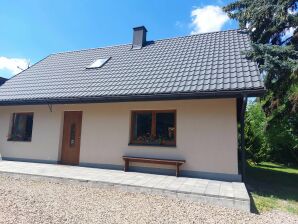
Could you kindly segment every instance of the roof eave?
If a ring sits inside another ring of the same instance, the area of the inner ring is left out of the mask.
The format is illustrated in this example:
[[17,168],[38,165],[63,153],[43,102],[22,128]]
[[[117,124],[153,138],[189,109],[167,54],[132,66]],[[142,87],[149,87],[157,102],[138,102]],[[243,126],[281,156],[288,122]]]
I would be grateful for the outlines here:
[[245,96],[250,97],[258,97],[262,96],[265,92],[265,88],[259,88],[259,89],[227,91],[193,92],[178,93],[162,94],[155,94],[137,95],[115,96],[99,96],[91,97],[59,98],[52,98],[30,99],[16,100],[0,101],[0,106],[15,105],[36,105],[59,104],[68,104],[99,103],[120,102],[143,101],[151,101],[174,100],[197,99],[203,99],[226,98],[237,98]]

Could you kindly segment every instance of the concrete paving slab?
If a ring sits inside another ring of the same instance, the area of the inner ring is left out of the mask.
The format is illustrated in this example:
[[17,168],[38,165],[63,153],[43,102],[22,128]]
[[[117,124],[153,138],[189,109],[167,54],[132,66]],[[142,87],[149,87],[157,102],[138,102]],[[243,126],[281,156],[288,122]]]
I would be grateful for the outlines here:
[[216,182],[210,181],[208,183],[205,191],[204,194],[209,195],[219,195],[220,191],[220,189],[221,183],[217,181]]
[[93,168],[52,164],[31,163],[25,162],[5,161],[1,160],[0,163],[0,172],[40,176],[55,178],[60,178],[81,181],[89,181],[106,186],[115,186],[128,191],[137,191],[146,193],[161,194],[173,197],[190,200],[199,201],[206,203],[212,203],[248,211],[250,210],[250,199],[245,186],[243,183],[229,182],[195,178],[177,177],[173,176],[159,175],[131,172],[125,172],[118,170],[112,170]]

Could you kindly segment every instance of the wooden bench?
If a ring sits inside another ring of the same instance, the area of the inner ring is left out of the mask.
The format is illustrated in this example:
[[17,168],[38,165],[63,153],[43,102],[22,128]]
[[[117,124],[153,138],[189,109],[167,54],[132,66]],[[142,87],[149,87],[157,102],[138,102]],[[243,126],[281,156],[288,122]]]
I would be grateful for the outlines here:
[[137,157],[123,156],[123,159],[125,163],[124,167],[124,171],[127,172],[129,168],[129,162],[133,162],[148,163],[160,164],[169,165],[175,165],[176,167],[176,176],[178,177],[180,173],[180,166],[185,163],[185,160],[179,160],[165,159],[149,158]]

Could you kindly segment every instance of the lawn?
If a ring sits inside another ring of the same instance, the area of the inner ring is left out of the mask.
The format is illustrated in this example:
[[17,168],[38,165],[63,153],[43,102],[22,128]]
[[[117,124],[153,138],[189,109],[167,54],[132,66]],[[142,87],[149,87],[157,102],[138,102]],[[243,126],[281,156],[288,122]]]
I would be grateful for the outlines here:
[[248,162],[247,175],[247,186],[251,194],[254,201],[254,208],[256,212],[261,212],[268,211],[273,209],[290,212],[298,215],[298,167],[289,167],[284,165],[266,162],[264,162],[257,165]]

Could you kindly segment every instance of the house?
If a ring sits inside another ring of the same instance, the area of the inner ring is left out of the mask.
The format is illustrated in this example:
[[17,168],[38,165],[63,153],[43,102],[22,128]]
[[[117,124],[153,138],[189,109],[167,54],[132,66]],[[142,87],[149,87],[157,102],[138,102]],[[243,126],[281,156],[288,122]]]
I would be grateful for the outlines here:
[[[110,169],[123,169],[124,164],[122,156],[167,159],[186,160],[181,167],[181,175],[229,180],[241,180],[241,175],[238,166],[238,139],[237,126],[245,110],[246,97],[255,97],[264,94],[264,88],[256,62],[248,60],[243,52],[251,48],[249,36],[243,30],[232,30],[172,38],[160,40],[147,41],[145,27],[135,27],[133,31],[133,41],[129,44],[51,54],[6,82],[0,89],[0,151],[3,159],[12,160],[67,164]],[[173,165],[147,164],[138,162],[132,164],[131,170],[137,171],[169,174],[174,173]]]
[[4,84],[7,80],[6,78],[0,77],[0,86]]

